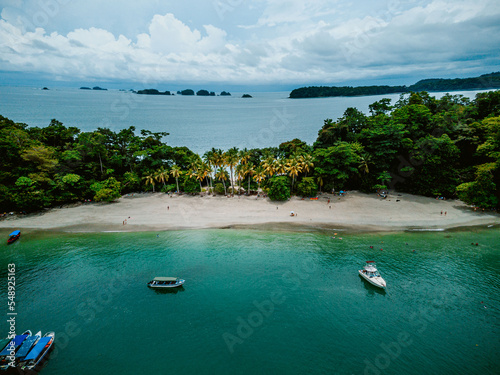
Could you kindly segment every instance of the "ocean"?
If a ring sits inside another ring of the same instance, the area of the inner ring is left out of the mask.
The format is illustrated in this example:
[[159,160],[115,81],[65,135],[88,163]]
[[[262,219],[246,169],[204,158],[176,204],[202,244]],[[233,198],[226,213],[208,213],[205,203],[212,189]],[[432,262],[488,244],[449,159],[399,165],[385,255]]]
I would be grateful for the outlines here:
[[[184,146],[201,155],[213,147],[227,150],[232,147],[249,148],[278,147],[280,143],[297,138],[311,145],[315,141],[325,119],[339,119],[348,107],[354,107],[367,114],[369,113],[369,105],[383,98],[391,98],[393,104],[400,98],[399,94],[376,96],[322,98],[306,99],[288,99],[289,92],[250,92],[251,98],[241,98],[243,93],[234,93],[230,96],[203,97],[197,96],[162,96],[140,95],[127,91],[111,90],[105,91],[83,90],[76,88],[51,88],[47,90],[28,87],[0,87],[0,115],[32,126],[45,127],[54,118],[68,127],[73,125],[84,131],[92,131],[102,126],[117,131],[134,125],[138,131],[145,129],[155,132],[166,132],[170,134],[163,140],[172,146]],[[473,98],[479,91],[452,92]],[[433,96],[440,97],[445,93],[432,93]]]
[[[432,232],[368,233],[321,231],[208,230],[126,233],[75,234],[25,230],[20,240],[9,246],[3,244],[0,254],[0,278],[7,280],[7,264],[15,264],[16,330],[21,332],[27,329],[57,332],[55,348],[42,371],[43,375],[134,374],[395,374],[497,374],[500,363],[500,285],[497,274],[500,267],[499,227]],[[358,272],[366,260],[375,260],[388,286],[386,291],[378,290],[359,277]],[[186,280],[183,288],[169,292],[161,292],[148,288],[146,283],[156,276],[177,276]],[[7,332],[7,282],[0,286],[2,293],[2,332]],[[0,236],[6,239],[8,231],[1,231]]]

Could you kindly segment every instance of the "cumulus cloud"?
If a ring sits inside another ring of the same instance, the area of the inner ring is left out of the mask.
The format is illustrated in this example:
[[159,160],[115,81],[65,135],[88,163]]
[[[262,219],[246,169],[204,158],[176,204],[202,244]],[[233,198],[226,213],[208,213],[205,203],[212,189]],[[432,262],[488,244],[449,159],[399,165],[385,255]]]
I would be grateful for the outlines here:
[[452,68],[459,72],[474,69],[478,72],[492,71],[500,63],[500,2],[493,0],[430,0],[415,6],[413,2],[389,4],[375,11],[361,12],[358,8],[353,14],[346,2],[325,0],[258,0],[252,6],[260,5],[258,16],[237,33],[233,30],[214,26],[215,22],[203,22],[195,26],[188,20],[181,20],[172,13],[153,14],[140,32],[131,36],[113,32],[103,27],[80,27],[64,33],[41,27],[28,28],[19,23],[15,12],[3,10],[0,22],[0,70],[41,72],[68,79],[112,79],[145,82],[170,82],[181,81],[247,84],[281,82],[316,82],[331,83],[377,77],[413,74],[418,71],[435,72],[440,76]]

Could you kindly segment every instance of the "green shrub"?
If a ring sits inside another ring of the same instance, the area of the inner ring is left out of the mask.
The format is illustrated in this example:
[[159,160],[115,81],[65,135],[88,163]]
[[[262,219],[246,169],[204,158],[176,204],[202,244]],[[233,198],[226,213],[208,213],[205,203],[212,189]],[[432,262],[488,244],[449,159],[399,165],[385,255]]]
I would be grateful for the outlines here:
[[284,201],[290,198],[290,186],[288,178],[284,176],[280,176],[278,177],[274,177],[269,180],[267,184],[268,191],[268,195],[271,200],[278,201]]

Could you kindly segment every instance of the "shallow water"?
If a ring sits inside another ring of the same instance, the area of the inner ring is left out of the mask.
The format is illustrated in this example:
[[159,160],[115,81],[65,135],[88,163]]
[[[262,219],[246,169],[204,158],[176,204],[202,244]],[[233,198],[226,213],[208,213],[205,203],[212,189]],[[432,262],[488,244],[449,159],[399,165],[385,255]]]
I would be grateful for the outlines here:
[[[7,264],[16,263],[17,330],[56,331],[56,346],[42,373],[46,375],[63,374],[246,374],[379,374],[495,374],[499,366],[500,332],[500,284],[497,278],[500,261],[499,228],[472,228],[465,231],[382,233],[357,234],[344,231],[334,236],[332,231],[302,232],[271,232],[251,230],[205,230],[152,233],[121,233],[75,234],[25,231],[19,241],[10,246],[2,245],[0,255],[0,278],[7,279]],[[386,293],[367,284],[356,272],[366,260],[375,260],[388,285]],[[177,276],[187,279],[184,288],[170,292],[160,292],[147,288],[146,283],[155,276]],[[7,283],[1,283],[3,315],[7,316]],[[8,324],[2,319],[2,332],[7,332]]]

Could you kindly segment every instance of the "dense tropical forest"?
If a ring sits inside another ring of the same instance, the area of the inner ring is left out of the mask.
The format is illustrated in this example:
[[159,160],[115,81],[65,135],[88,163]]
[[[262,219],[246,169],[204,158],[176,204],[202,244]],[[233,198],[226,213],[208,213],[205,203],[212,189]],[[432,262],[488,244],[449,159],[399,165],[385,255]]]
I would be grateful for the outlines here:
[[495,73],[485,74],[478,77],[466,78],[462,79],[458,78],[452,79],[427,79],[421,80],[414,84],[409,86],[363,86],[355,87],[345,86],[341,87],[331,86],[319,86],[304,87],[292,90],[289,96],[291,98],[309,98],[324,97],[347,96],[353,96],[382,95],[396,93],[405,93],[427,91],[427,92],[438,91],[443,92],[461,90],[488,89],[495,88],[500,88],[500,71]]
[[115,132],[104,127],[86,133],[53,119],[47,127],[31,127],[0,116],[0,211],[30,212],[57,205],[88,200],[109,202],[129,192],[151,191],[196,193],[204,190],[216,194],[256,193],[261,188],[272,200],[286,200],[292,195],[313,196],[319,191],[355,189],[371,193],[386,188],[428,196],[458,198],[482,208],[493,208],[499,205],[500,167],[500,90],[478,94],[473,101],[460,95],[446,95],[437,100],[426,92],[403,94],[395,104],[388,98],[371,103],[368,116],[355,108],[348,108],[338,120],[326,119],[314,144],[309,145],[297,138],[271,148],[244,150],[233,148],[228,150],[212,149],[199,156],[186,147],[170,147],[164,140],[169,133],[142,130],[138,133],[134,126]]

